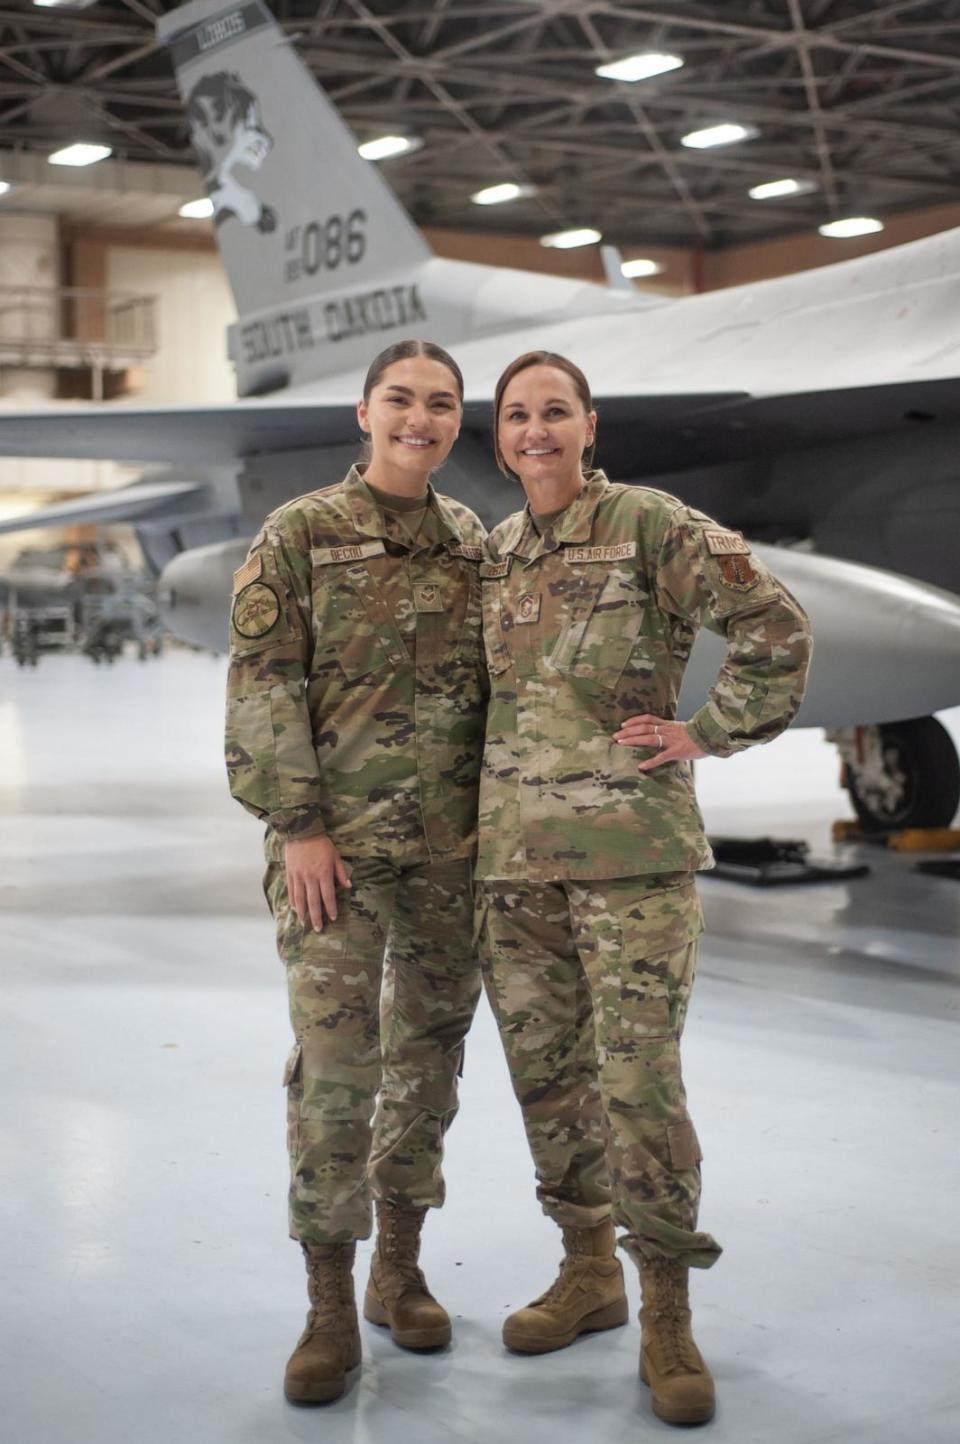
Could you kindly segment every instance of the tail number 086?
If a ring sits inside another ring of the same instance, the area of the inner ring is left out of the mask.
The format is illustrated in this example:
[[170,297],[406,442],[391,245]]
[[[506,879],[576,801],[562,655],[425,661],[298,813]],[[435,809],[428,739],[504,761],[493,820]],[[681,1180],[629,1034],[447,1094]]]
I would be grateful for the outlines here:
[[302,265],[304,273],[311,276],[317,274],[321,269],[334,270],[343,263],[355,264],[361,260],[366,251],[366,212],[356,208],[345,217],[335,214],[320,222],[311,222],[304,226],[302,234]]

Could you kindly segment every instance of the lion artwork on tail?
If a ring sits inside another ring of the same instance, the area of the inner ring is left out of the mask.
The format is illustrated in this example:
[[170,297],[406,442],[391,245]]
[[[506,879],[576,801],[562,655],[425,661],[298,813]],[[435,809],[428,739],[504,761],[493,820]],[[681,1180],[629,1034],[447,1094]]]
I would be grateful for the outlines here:
[[234,73],[219,72],[204,77],[194,86],[187,99],[186,112],[197,157],[203,169],[205,189],[214,206],[214,223],[218,226],[233,218],[262,232],[273,232],[277,223],[276,213],[233,173],[238,164],[256,172],[273,147],[273,140],[262,124],[258,99]]

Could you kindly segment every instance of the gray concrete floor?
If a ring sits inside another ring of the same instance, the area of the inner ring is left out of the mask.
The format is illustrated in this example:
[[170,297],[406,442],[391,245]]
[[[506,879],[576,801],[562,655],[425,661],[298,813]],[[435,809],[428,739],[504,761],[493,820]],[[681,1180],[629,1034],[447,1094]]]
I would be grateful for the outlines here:
[[[363,1369],[343,1399],[319,1411],[285,1405],[279,1380],[305,1311],[299,1251],[285,1238],[282,1066],[288,1043],[283,981],[259,889],[259,830],[225,795],[219,751],[223,663],[179,652],[156,662],[100,670],[80,659],[49,657],[32,673],[1,662],[0,1076],[5,1104],[0,1147],[0,1435],[16,1444],[150,1444],[155,1441],[499,1441],[507,1434],[519,1444],[665,1436],[636,1377],[637,1323],[537,1360],[506,1355],[498,1339],[501,1319],[547,1284],[558,1256],[558,1236],[532,1200],[532,1173],[494,1030],[484,1004],[468,1049],[462,1112],[449,1138],[448,1206],[430,1220],[424,1253],[431,1283],[455,1316],[455,1345],[440,1356],[409,1356],[365,1325]],[[727,1247],[717,1268],[694,1279],[698,1339],[717,1376],[720,1404],[712,1440],[784,1444],[953,1444],[960,1435],[958,1347],[958,885],[913,874],[910,859],[868,851],[874,874],[864,881],[766,893],[707,879],[703,887],[709,927],[684,1055],[692,1109],[706,1152],[703,1222]],[[832,751],[814,734],[799,733],[747,757],[700,766],[700,789],[711,830],[805,836],[827,854],[829,821],[845,812]]]

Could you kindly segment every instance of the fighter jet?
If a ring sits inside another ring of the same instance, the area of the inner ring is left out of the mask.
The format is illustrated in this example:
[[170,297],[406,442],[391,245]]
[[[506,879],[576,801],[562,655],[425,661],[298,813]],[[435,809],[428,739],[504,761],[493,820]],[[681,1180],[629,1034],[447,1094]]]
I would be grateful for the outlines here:
[[[358,451],[355,402],[370,358],[393,338],[422,334],[453,348],[468,382],[464,430],[440,483],[492,524],[518,505],[518,491],[495,471],[488,439],[495,376],[514,355],[536,346],[573,356],[591,380],[600,416],[600,462],[613,478],[662,487],[748,534],[810,612],[818,635],[812,682],[799,723],[836,728],[854,807],[870,828],[949,823],[960,798],[960,766],[950,739],[930,713],[960,702],[960,540],[955,472],[960,426],[956,316],[960,299],[960,230],[812,272],[676,300],[436,257],[315,81],[261,0],[195,0],[159,19],[157,32],[170,49],[239,316],[227,335],[240,398],[229,406],[64,408],[0,416],[0,454],[108,458],[164,465],[137,485],[32,514],[26,523],[131,520],[160,583],[170,627],[185,639],[223,649],[230,578],[266,512],[293,496],[339,480]],[[692,709],[716,673],[708,639],[694,654],[684,698]]]

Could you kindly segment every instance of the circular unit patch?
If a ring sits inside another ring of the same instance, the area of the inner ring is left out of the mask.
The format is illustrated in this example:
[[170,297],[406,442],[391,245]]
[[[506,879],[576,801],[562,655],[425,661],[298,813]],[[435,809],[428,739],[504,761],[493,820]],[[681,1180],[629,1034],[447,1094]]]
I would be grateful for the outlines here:
[[233,610],[233,625],[238,634],[244,638],[258,639],[269,633],[280,618],[280,603],[273,588],[262,582],[255,582],[242,589],[235,599]]

